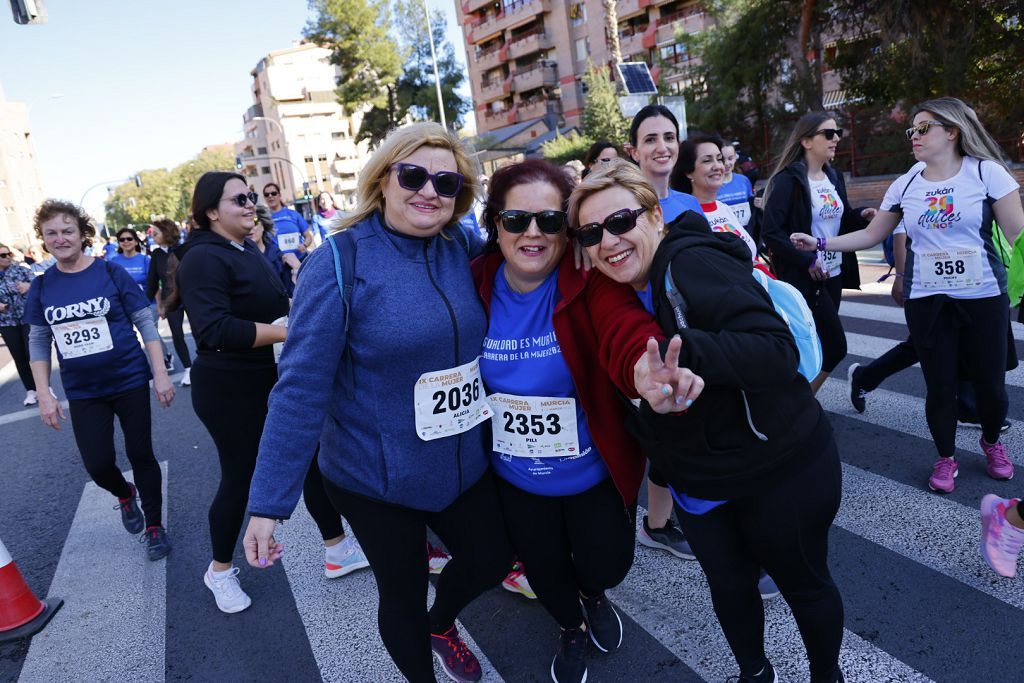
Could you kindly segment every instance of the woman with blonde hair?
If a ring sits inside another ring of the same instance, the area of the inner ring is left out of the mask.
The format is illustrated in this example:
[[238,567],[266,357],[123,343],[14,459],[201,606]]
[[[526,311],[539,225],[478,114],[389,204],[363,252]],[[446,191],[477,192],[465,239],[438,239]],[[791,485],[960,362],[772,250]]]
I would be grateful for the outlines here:
[[[380,636],[399,670],[409,681],[434,681],[432,653],[454,681],[480,680],[480,665],[455,628],[455,618],[470,601],[503,579],[513,559],[488,461],[489,451],[481,424],[491,417],[478,367],[488,323],[469,271],[469,260],[482,248],[476,235],[461,233],[457,222],[469,210],[479,189],[476,166],[454,134],[433,123],[417,123],[394,130],[380,145],[359,176],[357,209],[343,222],[343,232],[329,236],[328,244],[307,256],[297,286],[277,385],[273,390],[249,498],[250,523],[245,538],[247,560],[256,568],[273,565],[282,549],[273,537],[276,521],[290,517],[318,442],[319,462],[328,496],[359,538],[378,584]],[[425,609],[428,581],[425,546],[428,525],[454,555],[441,574],[431,610]],[[353,272],[343,272],[341,263],[353,263]]]
[[958,469],[956,460],[957,386],[961,371],[974,384],[982,434],[979,445],[986,458],[988,475],[995,479],[1011,479],[1015,470],[999,435],[1009,407],[1004,377],[1008,366],[1016,367],[1016,355],[1008,339],[1009,313],[1006,271],[993,243],[992,227],[995,220],[1012,245],[1024,227],[1024,213],[1017,183],[1006,166],[1005,156],[968,105],[953,97],[943,97],[921,103],[913,110],[913,125],[905,131],[918,163],[890,185],[877,215],[864,230],[833,238],[799,233],[791,235],[792,245],[804,252],[822,251],[849,252],[879,244],[903,221],[907,234],[907,257],[902,277],[905,317],[927,386],[925,414],[938,455],[928,482],[929,489],[946,494],[953,491]]

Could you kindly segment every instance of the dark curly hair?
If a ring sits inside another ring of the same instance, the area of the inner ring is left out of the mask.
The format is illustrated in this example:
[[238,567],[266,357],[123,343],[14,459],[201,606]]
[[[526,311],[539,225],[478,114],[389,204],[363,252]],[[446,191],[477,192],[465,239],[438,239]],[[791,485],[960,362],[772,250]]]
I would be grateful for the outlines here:
[[697,155],[697,149],[700,144],[710,143],[716,146],[720,151],[724,144],[723,139],[716,134],[698,133],[688,137],[680,146],[678,158],[670,177],[670,185],[671,189],[689,194],[693,192],[692,182],[687,175],[695,170]]
[[42,224],[59,215],[67,216],[76,222],[82,239],[83,250],[93,245],[93,239],[96,235],[96,228],[91,217],[86,213],[82,207],[65,200],[47,199],[39,206],[34,215],[33,226],[36,237],[43,242],[43,248],[49,253],[46,248],[42,233]]
[[157,231],[159,231],[166,246],[171,247],[177,245],[180,239],[180,229],[176,223],[170,219],[162,218],[153,222],[152,225]]
[[487,237],[484,252],[498,251],[498,215],[505,207],[505,199],[509,191],[516,186],[536,182],[546,182],[557,189],[562,199],[562,210],[566,209],[568,198],[575,185],[561,168],[543,159],[528,159],[522,162],[501,168],[490,178],[488,199],[484,209],[482,219],[487,232]]

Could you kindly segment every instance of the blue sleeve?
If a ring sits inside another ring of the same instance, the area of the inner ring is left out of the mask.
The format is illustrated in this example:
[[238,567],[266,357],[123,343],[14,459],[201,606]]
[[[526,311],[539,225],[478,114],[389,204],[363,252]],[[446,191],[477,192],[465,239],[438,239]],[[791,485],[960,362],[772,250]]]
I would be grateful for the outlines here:
[[123,267],[115,263],[108,263],[106,267],[108,267],[113,281],[119,292],[120,297],[126,311],[130,314],[143,308],[148,309],[150,305],[144,294],[134,280]]
[[248,505],[251,514],[273,518],[286,518],[292,513],[302,490],[304,480],[318,442],[334,389],[335,378],[347,340],[342,309],[342,301],[336,277],[332,249],[325,247],[312,252],[303,265],[303,275],[299,280],[289,318],[288,334],[278,368],[279,378],[269,398],[268,413],[259,448],[259,454],[251,484]]

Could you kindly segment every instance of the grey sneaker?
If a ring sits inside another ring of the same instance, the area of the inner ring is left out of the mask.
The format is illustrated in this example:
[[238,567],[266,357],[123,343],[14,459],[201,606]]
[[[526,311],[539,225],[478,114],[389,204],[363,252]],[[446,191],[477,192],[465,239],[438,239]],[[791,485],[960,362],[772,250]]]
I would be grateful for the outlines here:
[[766,573],[764,569],[761,569],[758,584],[758,589],[762,599],[765,600],[772,599],[780,595],[780,591],[773,579]]
[[648,516],[644,515],[641,528],[637,537],[639,542],[644,546],[665,551],[681,559],[694,560],[695,556],[692,551],[681,530],[670,519],[662,529],[650,529],[648,522]]
[[122,523],[125,529],[131,534],[139,534],[145,529],[145,519],[136,501],[138,494],[134,483],[128,482],[130,489],[130,496],[123,499],[118,497],[118,503],[113,508],[120,511]]

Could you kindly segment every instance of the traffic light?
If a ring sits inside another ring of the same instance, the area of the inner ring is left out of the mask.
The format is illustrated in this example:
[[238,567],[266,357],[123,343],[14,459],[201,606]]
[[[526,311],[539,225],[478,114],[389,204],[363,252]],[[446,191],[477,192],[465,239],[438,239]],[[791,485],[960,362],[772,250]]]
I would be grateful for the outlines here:
[[140,175],[137,174],[133,176],[133,180],[136,186],[137,187],[141,188],[143,186],[143,182]]
[[237,170],[241,170],[243,168],[243,164],[241,156],[236,156],[235,159],[235,167]]
[[14,21],[19,24],[40,24],[46,22],[47,16],[43,0],[10,0]]

